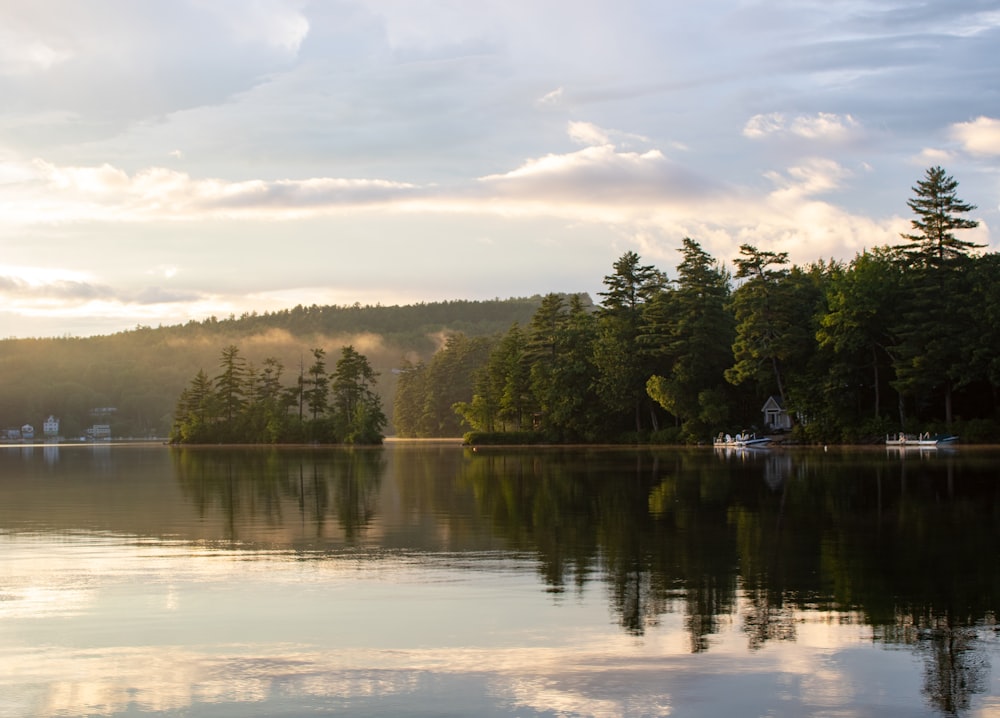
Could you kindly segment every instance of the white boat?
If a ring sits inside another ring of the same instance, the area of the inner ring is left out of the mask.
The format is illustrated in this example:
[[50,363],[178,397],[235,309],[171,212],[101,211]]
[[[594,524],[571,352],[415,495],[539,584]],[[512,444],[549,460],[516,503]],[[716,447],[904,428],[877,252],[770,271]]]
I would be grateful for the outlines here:
[[767,444],[772,440],[768,437],[756,437],[755,434],[744,431],[733,435],[720,433],[713,441],[713,446],[725,448],[740,448],[752,446],[761,446]]
[[958,437],[953,435],[945,436],[932,436],[929,432],[915,435],[911,434],[906,434],[902,432],[896,435],[888,435],[886,438],[886,446],[907,448],[905,447],[921,448],[936,447],[943,444],[949,444],[955,442]]

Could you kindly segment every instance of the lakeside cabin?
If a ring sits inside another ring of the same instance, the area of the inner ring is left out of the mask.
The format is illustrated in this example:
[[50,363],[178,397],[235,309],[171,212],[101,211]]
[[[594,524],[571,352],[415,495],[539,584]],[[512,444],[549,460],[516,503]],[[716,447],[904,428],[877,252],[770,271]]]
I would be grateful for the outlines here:
[[761,410],[764,416],[764,426],[771,432],[781,432],[790,430],[792,427],[792,421],[779,396],[770,395]]

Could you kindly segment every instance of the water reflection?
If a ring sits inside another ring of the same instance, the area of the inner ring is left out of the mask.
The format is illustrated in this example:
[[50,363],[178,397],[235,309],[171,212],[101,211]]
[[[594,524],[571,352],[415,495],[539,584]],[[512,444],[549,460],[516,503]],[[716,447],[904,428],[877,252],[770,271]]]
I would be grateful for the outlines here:
[[374,517],[385,466],[384,451],[367,449],[331,452],[223,451],[188,449],[172,453],[177,478],[185,494],[197,508],[199,516],[203,518],[218,514],[223,517],[224,538],[231,541],[254,538],[259,535],[251,528],[262,523],[279,531],[288,523],[311,527],[316,537],[328,536],[333,521],[348,543],[356,542]]
[[[98,454],[83,447],[46,453],[0,452],[0,531],[101,531],[174,543],[223,557],[250,551],[274,552],[319,567],[353,556],[415,573],[406,590],[417,597],[438,579],[449,584],[468,571],[497,572],[507,582],[527,566],[545,590],[526,584],[563,617],[595,590],[602,591],[622,641],[659,641],[667,630],[684,653],[704,658],[765,661],[765,656],[794,656],[830,627],[825,643],[841,641],[844,627],[854,628],[852,643],[917,657],[923,666],[917,691],[939,715],[968,715],[995,683],[990,658],[997,655],[999,489],[995,454],[962,450],[945,453],[829,452],[566,449],[470,452],[457,446],[393,446],[384,449],[342,450],[104,449]],[[0,619],[52,615],[55,594],[0,587]],[[538,695],[561,684],[550,677],[535,685],[524,671],[503,684],[514,704],[548,710]],[[421,674],[410,669],[416,654],[407,653],[405,670],[379,677],[363,672],[337,680],[375,681],[382,693],[409,694]],[[813,682],[813,699],[839,708],[852,701],[835,688],[846,678],[839,669],[824,678],[814,665],[801,673]],[[324,655],[300,647],[305,674],[329,676]],[[89,600],[83,582],[66,587],[65,597],[83,606]],[[547,646],[563,663],[586,653],[576,644],[566,651]],[[651,689],[644,709],[670,702],[664,692]],[[428,556],[441,557],[447,574],[428,571]],[[428,660],[450,667],[449,645]],[[435,636],[457,630],[450,620],[441,621]],[[617,699],[589,714],[621,709]],[[288,651],[271,658],[278,674]],[[265,595],[274,585],[262,579],[256,590]],[[511,664],[525,661],[524,653],[511,650]],[[41,602],[35,615],[30,610],[31,594]],[[73,544],[73,561],[80,561],[80,545]],[[186,655],[189,663],[214,661]]]

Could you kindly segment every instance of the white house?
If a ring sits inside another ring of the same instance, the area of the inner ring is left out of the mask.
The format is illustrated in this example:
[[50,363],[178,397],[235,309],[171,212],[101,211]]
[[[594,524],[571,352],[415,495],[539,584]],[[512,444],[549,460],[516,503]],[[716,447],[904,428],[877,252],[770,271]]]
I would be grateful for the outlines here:
[[111,428],[109,424],[95,424],[86,430],[87,437],[93,440],[109,440],[111,437]]
[[47,437],[57,437],[59,434],[59,427],[60,423],[59,420],[50,414],[43,424],[43,434]]
[[772,431],[786,431],[792,429],[792,421],[784,407],[780,397],[772,395],[767,400],[761,410],[764,416],[764,423],[767,428]]
[[28,441],[33,440],[34,436],[34,430],[33,426],[29,424],[26,424],[21,427],[21,435],[23,440]]

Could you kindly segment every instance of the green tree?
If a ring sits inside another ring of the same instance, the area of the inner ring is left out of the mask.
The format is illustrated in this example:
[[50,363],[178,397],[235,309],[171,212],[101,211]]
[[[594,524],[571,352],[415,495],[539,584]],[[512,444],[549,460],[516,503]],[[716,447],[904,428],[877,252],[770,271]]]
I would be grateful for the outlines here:
[[377,375],[364,355],[359,353],[351,346],[345,346],[336,364],[330,391],[336,436],[345,443],[358,444],[381,444],[383,437],[382,432],[387,422],[381,407],[381,400],[375,390]]
[[725,387],[724,372],[733,362],[732,346],[735,335],[734,320],[730,307],[730,274],[692,239],[685,237],[680,251],[683,257],[673,291],[661,293],[650,306],[643,338],[658,351],[658,362],[662,368],[662,374],[653,375],[647,383],[647,391],[660,405],[684,422],[685,431],[690,439],[696,439],[720,427],[714,425],[724,404],[718,400]]
[[649,353],[641,351],[639,337],[643,311],[652,299],[664,290],[666,279],[662,272],[649,265],[640,265],[640,256],[630,250],[614,263],[614,273],[603,278],[607,290],[599,293],[604,299],[598,317],[598,330],[594,345],[594,363],[598,370],[597,391],[603,402],[610,409],[618,413],[632,412],[636,432],[642,431],[643,406],[647,406],[655,429],[656,419],[646,388],[647,379],[654,373]]
[[422,362],[415,364],[406,359],[398,370],[394,369],[398,374],[396,392],[393,399],[393,425],[398,436],[414,438],[421,436],[420,431],[421,419],[425,402],[426,390],[427,366]]
[[444,347],[431,358],[428,366],[425,386],[423,410],[420,427],[420,435],[426,437],[462,436],[464,422],[454,408],[459,402],[470,402],[474,394],[474,384],[477,371],[487,363],[491,349],[496,340],[491,337],[469,337],[460,333],[448,335]]
[[236,345],[229,345],[222,350],[220,361],[221,374],[215,378],[215,386],[223,415],[227,422],[232,422],[243,410],[246,404],[245,385],[247,370],[246,362]]
[[973,250],[983,246],[959,239],[954,235],[955,230],[970,229],[978,226],[978,221],[967,219],[963,215],[976,209],[975,205],[969,204],[957,198],[958,182],[939,166],[926,169],[925,177],[912,188],[914,196],[906,202],[916,216],[911,221],[913,233],[900,235],[910,243],[901,246],[912,264],[926,266],[939,266],[951,260],[966,256]]
[[740,246],[740,257],[733,260],[737,268],[735,278],[746,280],[733,293],[733,302],[736,324],[736,336],[733,346],[735,364],[726,370],[725,377],[732,385],[752,380],[766,386],[768,372],[783,403],[787,400],[786,384],[781,361],[787,355],[789,334],[792,329],[787,303],[782,302],[782,283],[789,275],[787,254],[760,250],[747,243]]
[[[892,249],[876,248],[858,254],[848,266],[832,272],[827,291],[827,312],[821,317],[817,337],[820,347],[832,351],[839,362],[838,373],[852,386],[867,386],[871,409],[869,416],[876,420],[880,419],[882,408],[882,389],[892,372],[893,357],[890,353],[896,341],[894,331],[904,301],[902,267],[895,261]],[[870,378],[863,378],[866,372]]]
[[476,372],[474,395],[471,402],[457,402],[454,408],[475,431],[520,431],[523,427],[526,415],[530,414],[533,403],[530,381],[530,367],[526,335],[516,322],[492,349],[486,365]]
[[945,422],[950,426],[953,419],[953,396],[955,391],[969,383],[972,377],[969,347],[978,324],[966,299],[970,291],[968,271],[972,263],[971,251],[981,246],[955,237],[954,231],[975,228],[979,223],[961,216],[976,207],[957,199],[957,182],[940,167],[931,167],[913,190],[915,195],[907,203],[916,216],[911,222],[915,233],[901,235],[911,243],[899,247],[905,269],[904,278],[910,304],[901,314],[896,331],[898,340],[894,348],[896,359],[896,387],[900,392],[917,398],[937,393],[943,398]]
[[330,389],[330,381],[326,370],[325,351],[321,348],[312,348],[313,362],[307,371],[303,396],[313,421],[315,421],[327,412]]
[[212,426],[217,423],[217,411],[218,401],[212,382],[204,370],[199,370],[188,386],[182,392],[177,402],[170,438],[172,442],[191,443],[210,441],[214,438],[211,434]]
[[607,414],[596,392],[598,374],[593,359],[597,319],[579,295],[571,295],[567,310],[553,311],[556,303],[553,299],[536,324],[533,318],[529,336],[529,345],[533,358],[530,371],[532,394],[538,407],[541,431],[553,440],[572,441],[593,441],[607,434]]

